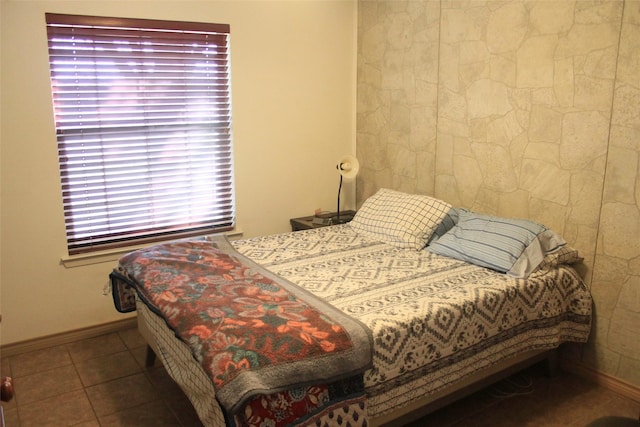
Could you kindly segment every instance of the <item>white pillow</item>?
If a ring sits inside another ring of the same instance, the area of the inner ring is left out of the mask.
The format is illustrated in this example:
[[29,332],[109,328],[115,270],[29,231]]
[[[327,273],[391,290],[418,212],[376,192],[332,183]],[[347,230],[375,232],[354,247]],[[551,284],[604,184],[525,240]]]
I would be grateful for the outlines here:
[[402,248],[423,249],[434,231],[444,218],[451,207],[448,203],[425,195],[409,194],[388,189],[382,189],[367,199],[349,224],[353,230],[368,237]]

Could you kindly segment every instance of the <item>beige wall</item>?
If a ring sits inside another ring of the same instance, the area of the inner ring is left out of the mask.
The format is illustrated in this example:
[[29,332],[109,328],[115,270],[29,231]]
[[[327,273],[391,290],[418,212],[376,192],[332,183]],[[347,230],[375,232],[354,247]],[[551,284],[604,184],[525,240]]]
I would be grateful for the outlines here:
[[595,2],[565,0],[551,1],[424,1],[359,1],[358,40],[357,151],[362,163],[357,190],[359,204],[381,186],[434,195],[455,205],[493,214],[535,219],[560,232],[586,259],[580,269],[595,298],[594,332],[581,357],[588,366],[640,386],[640,339],[636,328],[640,323],[640,8],[640,2],[627,0]]
[[[316,208],[335,209],[338,180],[335,163],[343,154],[353,154],[355,147],[355,95],[356,3],[352,1],[103,1],[20,1],[2,0],[1,21],[1,209],[1,281],[2,345],[99,324],[124,318],[102,292],[115,257],[93,264],[70,267],[60,264],[66,253],[54,126],[50,92],[44,12],[229,23],[231,27],[233,109],[238,227],[248,236],[288,231],[290,217],[312,214]],[[347,185],[345,206],[353,206],[353,185]]]

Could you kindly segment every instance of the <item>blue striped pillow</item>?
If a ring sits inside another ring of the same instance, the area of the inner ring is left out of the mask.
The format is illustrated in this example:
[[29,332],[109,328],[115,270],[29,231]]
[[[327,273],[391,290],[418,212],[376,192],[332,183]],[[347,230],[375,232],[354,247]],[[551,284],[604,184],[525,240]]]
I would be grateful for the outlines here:
[[543,225],[528,220],[503,218],[475,213],[464,209],[459,209],[459,217],[458,222],[455,226],[436,241],[426,247],[430,252],[455,258],[521,278],[526,277],[542,262],[546,254],[558,249],[566,243],[563,238],[547,228]]

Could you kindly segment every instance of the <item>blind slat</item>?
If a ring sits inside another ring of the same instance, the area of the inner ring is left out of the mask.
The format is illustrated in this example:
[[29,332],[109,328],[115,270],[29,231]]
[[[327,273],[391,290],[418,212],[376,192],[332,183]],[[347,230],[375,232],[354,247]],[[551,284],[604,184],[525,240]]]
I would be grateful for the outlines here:
[[46,14],[51,80],[57,136],[64,212],[69,253],[73,254],[172,237],[179,237],[231,229],[235,222],[231,120],[229,25]]

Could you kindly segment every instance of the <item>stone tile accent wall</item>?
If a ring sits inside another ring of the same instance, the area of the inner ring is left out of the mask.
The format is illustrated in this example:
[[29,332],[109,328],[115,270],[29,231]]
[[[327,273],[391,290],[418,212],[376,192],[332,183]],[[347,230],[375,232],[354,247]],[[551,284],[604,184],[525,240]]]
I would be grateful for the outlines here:
[[440,3],[432,1],[392,1],[387,2],[367,1],[359,2],[359,26],[357,108],[357,151],[363,178],[357,180],[357,200],[362,200],[375,192],[378,188],[385,187],[409,192],[433,194],[434,185],[437,116],[439,27]]
[[595,344],[587,354],[587,361],[598,369],[615,374],[633,384],[640,385],[640,130],[640,2],[627,0],[625,4],[620,38],[610,131],[609,145],[600,217],[596,256],[591,290],[595,300],[597,317],[594,326],[594,336]]
[[640,386],[640,339],[636,330],[640,320],[640,53],[640,2],[632,0],[590,1],[557,0],[467,1],[440,0],[382,1],[360,0],[359,4],[357,130],[357,154],[362,164],[357,183],[358,204],[381,187],[433,195],[458,206],[496,215],[531,218],[556,230],[586,258],[580,270],[592,290],[597,308],[593,336],[583,355],[585,363],[598,370]]

